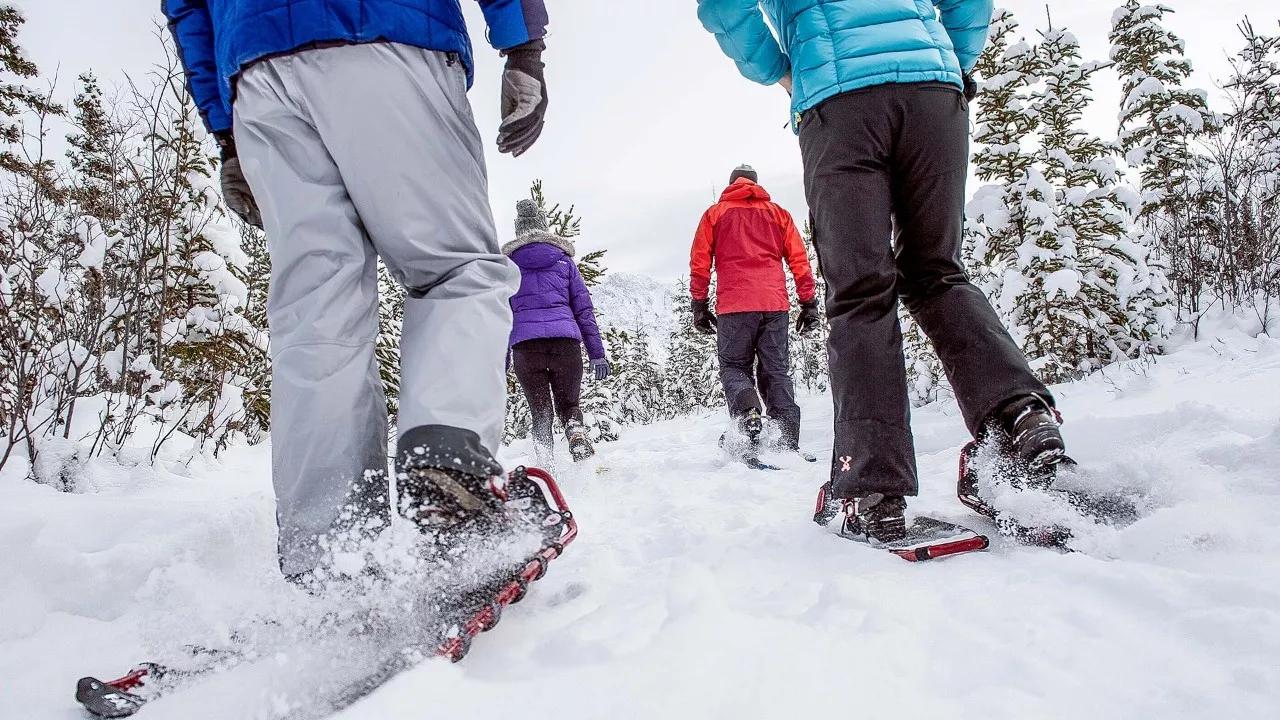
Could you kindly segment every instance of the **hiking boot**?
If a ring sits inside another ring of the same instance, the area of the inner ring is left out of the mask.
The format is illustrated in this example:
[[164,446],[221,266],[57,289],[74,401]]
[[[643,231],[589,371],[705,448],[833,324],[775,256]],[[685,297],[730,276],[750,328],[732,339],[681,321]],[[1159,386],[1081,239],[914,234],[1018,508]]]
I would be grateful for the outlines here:
[[763,419],[758,409],[752,408],[742,415],[738,422],[739,429],[742,433],[752,445],[758,445],[764,428]]
[[399,508],[401,515],[425,528],[445,528],[495,516],[500,513],[506,494],[502,486],[502,468],[481,444],[478,435],[471,431],[446,426],[433,425],[414,428],[401,437],[396,462]]
[[866,497],[846,502],[844,506],[845,518],[842,533],[848,536],[864,536],[873,542],[888,543],[904,540],[906,536],[905,509],[907,504],[903,496],[875,493]]
[[588,435],[587,429],[583,423],[578,421],[571,421],[566,428],[566,438],[572,459],[576,462],[584,460],[593,456],[595,452]]
[[814,522],[825,527],[839,516],[843,516],[840,534],[851,539],[888,543],[903,540],[906,536],[905,509],[905,497],[893,495],[873,494],[861,499],[842,499],[835,497],[832,484],[829,480],[820,488],[813,518]]
[[1035,471],[1058,463],[1065,455],[1065,443],[1060,432],[1060,421],[1057,412],[1039,396],[1032,395],[1007,403],[997,414],[997,422],[1008,438],[1010,454]]

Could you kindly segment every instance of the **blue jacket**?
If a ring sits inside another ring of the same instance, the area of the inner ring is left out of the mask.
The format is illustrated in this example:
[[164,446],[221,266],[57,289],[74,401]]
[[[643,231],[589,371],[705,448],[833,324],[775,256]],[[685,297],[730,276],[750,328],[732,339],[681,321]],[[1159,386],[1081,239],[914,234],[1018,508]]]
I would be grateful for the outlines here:
[[[798,128],[800,114],[831,96],[879,84],[937,81],[963,86],[962,72],[971,71],[984,47],[993,8],[993,0],[698,0],[698,15],[704,26],[715,35],[721,47],[748,79],[767,85],[776,83],[790,70],[793,78],[792,122]],[[774,36],[761,13],[761,7],[779,36]]]
[[[457,52],[472,77],[472,50],[459,0],[160,0],[186,71],[189,90],[210,132],[230,129],[234,78],[244,66],[262,57],[284,53],[316,43],[390,41],[438,51]],[[543,0],[479,0],[488,26],[490,43],[501,51],[544,37],[548,19]]]
[[565,240],[547,233],[533,233],[516,239],[502,248],[521,270],[521,286],[510,302],[513,312],[513,327],[510,339],[511,347],[528,340],[554,338],[571,338],[583,342],[591,359],[605,359],[605,350],[595,317],[591,295],[569,252],[573,247]]

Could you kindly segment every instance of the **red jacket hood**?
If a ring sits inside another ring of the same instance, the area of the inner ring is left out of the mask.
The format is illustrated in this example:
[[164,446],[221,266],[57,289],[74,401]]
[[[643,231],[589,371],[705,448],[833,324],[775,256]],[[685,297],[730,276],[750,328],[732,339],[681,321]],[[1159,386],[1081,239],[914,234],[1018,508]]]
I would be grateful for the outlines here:
[[739,178],[722,192],[720,202],[755,200],[767,202],[771,200],[770,194],[761,186],[746,178]]

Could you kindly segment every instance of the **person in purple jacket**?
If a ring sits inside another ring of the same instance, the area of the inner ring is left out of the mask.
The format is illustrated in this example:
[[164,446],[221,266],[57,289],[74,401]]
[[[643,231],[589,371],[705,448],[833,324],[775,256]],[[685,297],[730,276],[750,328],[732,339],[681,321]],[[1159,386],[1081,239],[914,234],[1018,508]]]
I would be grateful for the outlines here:
[[510,342],[513,368],[531,409],[535,447],[540,461],[551,459],[554,420],[557,415],[565,429],[571,454],[576,462],[595,454],[586,433],[580,402],[583,367],[581,352],[584,344],[597,382],[608,378],[610,371],[589,291],[572,257],[575,250],[571,241],[549,232],[547,216],[534,201],[526,199],[517,203],[516,237],[502,249],[521,270],[520,290],[511,298],[514,321]]

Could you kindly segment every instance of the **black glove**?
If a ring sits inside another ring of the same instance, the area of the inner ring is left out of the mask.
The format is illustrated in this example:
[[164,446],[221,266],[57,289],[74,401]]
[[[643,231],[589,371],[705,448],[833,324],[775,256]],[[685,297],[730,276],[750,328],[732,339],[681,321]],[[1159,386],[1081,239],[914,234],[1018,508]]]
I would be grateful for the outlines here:
[[963,95],[968,102],[973,102],[978,94],[978,85],[970,73],[962,73],[963,85]]
[[698,331],[705,334],[713,334],[716,332],[717,324],[716,316],[712,313],[709,307],[709,301],[705,299],[701,300],[694,299],[692,303],[693,323],[693,327]]
[[221,188],[224,201],[229,209],[246,223],[261,230],[263,226],[261,214],[250,187],[242,172],[236,151],[234,137],[230,131],[214,133],[221,152]]
[[498,148],[500,153],[509,153],[517,157],[529,150],[542,132],[548,101],[544,72],[545,67],[541,57],[546,44],[540,38],[505,51],[506,63],[502,78],[501,109],[502,117],[499,129]]
[[809,334],[819,326],[820,319],[817,299],[805,303],[801,303],[800,310],[795,327],[797,332],[801,334]]

